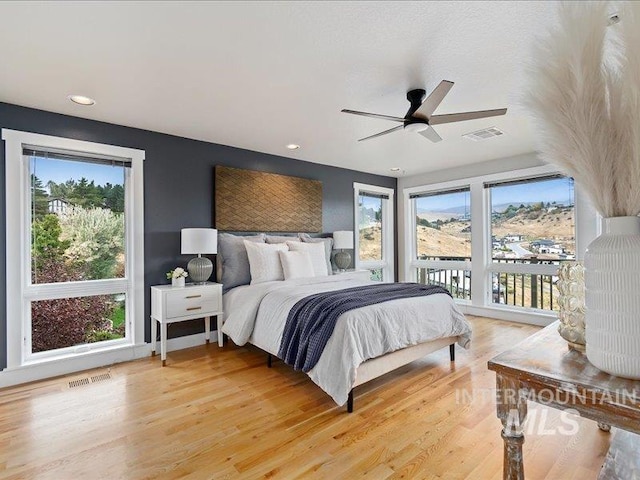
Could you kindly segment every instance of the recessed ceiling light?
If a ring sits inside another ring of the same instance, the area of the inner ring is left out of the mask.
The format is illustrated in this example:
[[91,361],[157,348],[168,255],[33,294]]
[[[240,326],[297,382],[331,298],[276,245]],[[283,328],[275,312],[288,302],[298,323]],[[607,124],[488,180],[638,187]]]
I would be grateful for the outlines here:
[[390,168],[390,171],[395,172],[397,172],[401,170],[401,168],[399,167],[394,167]]
[[286,148],[290,150],[295,150],[300,148],[300,145],[294,144],[290,144],[286,145]]
[[95,104],[97,102],[93,99],[82,95],[69,95],[68,98],[73,102],[80,105],[86,106],[90,106]]

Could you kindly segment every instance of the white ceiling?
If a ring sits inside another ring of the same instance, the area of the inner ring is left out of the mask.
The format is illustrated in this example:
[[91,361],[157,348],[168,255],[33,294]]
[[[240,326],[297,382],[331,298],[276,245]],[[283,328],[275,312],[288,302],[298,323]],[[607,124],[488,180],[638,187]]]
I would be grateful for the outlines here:
[[[534,151],[533,134],[526,112],[519,104],[524,85],[524,69],[532,42],[556,17],[553,2],[444,2],[143,2],[0,2],[2,56],[0,60],[0,101],[316,162],[385,175],[405,176]],[[341,107],[403,117],[409,106],[405,93],[412,88],[433,89],[442,79],[456,83],[435,114],[506,107],[510,109],[506,116],[435,127],[444,140],[436,145],[419,135],[401,132],[360,143],[356,139],[393,127],[394,123],[340,113]],[[495,125],[506,135],[479,142],[462,139],[461,134]],[[72,92],[95,97],[97,105],[83,108],[66,100]],[[291,142],[303,146],[293,153],[284,147]],[[388,169],[398,166],[404,171],[393,173]]]

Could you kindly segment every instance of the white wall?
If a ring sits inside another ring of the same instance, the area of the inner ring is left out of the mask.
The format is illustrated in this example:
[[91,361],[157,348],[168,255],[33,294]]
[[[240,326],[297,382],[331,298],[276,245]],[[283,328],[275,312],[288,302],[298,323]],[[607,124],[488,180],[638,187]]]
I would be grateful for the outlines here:
[[412,176],[399,178],[398,183],[397,219],[398,229],[398,256],[399,260],[398,271],[400,281],[406,280],[405,263],[402,259],[406,257],[405,220],[406,215],[404,209],[403,190],[410,187],[427,185],[498,173],[544,165],[535,152],[511,157],[507,157],[470,165],[435,171]]

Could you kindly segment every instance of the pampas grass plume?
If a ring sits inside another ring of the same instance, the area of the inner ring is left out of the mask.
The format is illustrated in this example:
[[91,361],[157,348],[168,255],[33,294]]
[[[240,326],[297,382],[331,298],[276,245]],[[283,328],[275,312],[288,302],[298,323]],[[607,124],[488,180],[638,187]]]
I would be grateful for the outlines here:
[[617,12],[621,19],[621,23],[608,27],[608,19],[613,10],[609,2],[562,2],[559,7],[559,23],[544,37],[539,39],[533,54],[531,73],[531,86],[526,101],[533,115],[539,135],[539,151],[546,162],[559,166],[583,188],[599,212],[606,217],[640,215],[640,2],[619,2]]

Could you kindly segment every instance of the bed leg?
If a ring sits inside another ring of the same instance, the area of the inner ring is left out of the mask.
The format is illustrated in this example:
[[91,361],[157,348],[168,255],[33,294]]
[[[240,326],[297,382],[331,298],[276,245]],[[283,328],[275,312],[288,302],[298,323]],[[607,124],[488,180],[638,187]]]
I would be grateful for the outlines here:
[[268,368],[272,368],[272,355],[270,354],[268,354],[267,363]]
[[349,393],[348,395],[347,408],[348,413],[352,413],[353,411],[353,388]]
[[455,361],[455,344],[450,344],[449,349],[450,347],[450,360],[451,362]]

